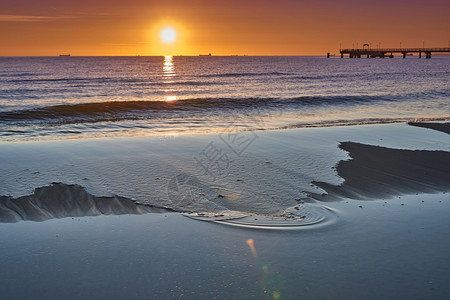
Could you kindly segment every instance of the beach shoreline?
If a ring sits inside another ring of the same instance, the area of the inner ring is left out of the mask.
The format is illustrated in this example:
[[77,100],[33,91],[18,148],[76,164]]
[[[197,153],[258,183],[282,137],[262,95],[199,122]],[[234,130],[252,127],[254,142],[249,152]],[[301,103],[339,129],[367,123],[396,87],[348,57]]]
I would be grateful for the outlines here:
[[[450,123],[420,123],[421,127],[434,128],[439,125],[439,130],[427,135],[423,129],[403,124],[347,126],[343,127],[282,130],[275,131],[230,133],[126,138],[112,138],[15,143],[6,144],[1,154],[10,160],[3,173],[3,186],[2,197],[5,219],[15,214],[18,219],[44,218],[45,212],[32,209],[44,204],[37,194],[49,199],[65,193],[73,200],[62,199],[54,202],[66,201],[66,205],[51,205],[43,210],[58,215],[50,206],[70,208],[70,203],[79,198],[88,199],[87,204],[76,204],[71,211],[82,211],[81,205],[96,207],[97,214],[110,211],[114,214],[135,213],[130,205],[122,201],[145,205],[149,208],[159,208],[182,212],[209,213],[238,212],[254,214],[279,216],[302,203],[325,202],[347,199],[364,200],[387,199],[406,194],[449,192],[449,166],[443,162],[449,160],[447,135],[441,129],[448,129]],[[211,169],[205,169],[201,163],[206,150],[223,156]],[[230,135],[233,139],[239,134],[250,142],[243,148],[231,144]],[[115,212],[101,204],[106,199],[123,207]],[[127,185],[127,193],[114,183],[113,173],[120,174],[118,183]],[[276,177],[283,174],[278,180],[287,187],[277,184]],[[262,203],[265,209],[253,209]],[[14,181],[8,176],[14,174],[18,177]],[[186,186],[190,195],[182,194]],[[256,201],[245,202],[256,195]],[[263,179],[266,183],[268,190],[264,191]],[[315,151],[315,147],[322,147],[321,152]],[[305,167],[305,163],[313,163],[313,166]],[[98,166],[97,158],[102,159],[102,163]],[[103,184],[109,184],[111,188],[104,188]],[[27,190],[21,183],[29,184]],[[9,203],[10,213],[4,203]],[[220,163],[227,168],[219,169]],[[36,157],[43,162],[32,160]],[[142,184],[146,189],[141,191]]]
[[[0,149],[4,162],[1,173],[0,224],[0,264],[1,294],[8,298],[77,299],[86,297],[107,298],[111,297],[188,299],[209,298],[261,299],[290,299],[298,297],[327,299],[344,298],[406,298],[410,299],[441,298],[449,293],[447,282],[450,277],[447,255],[450,249],[445,237],[449,235],[448,164],[438,163],[447,160],[450,149],[448,133],[402,124],[389,124],[251,132],[243,132],[243,136],[254,140],[244,148],[233,147],[228,136],[215,134],[6,143]],[[207,175],[198,165],[204,151],[213,145],[227,155],[227,169]],[[189,187],[190,195],[183,194],[183,185]],[[380,185],[389,193],[382,197]],[[420,177],[425,169],[428,176]],[[27,282],[27,289],[20,288]]]

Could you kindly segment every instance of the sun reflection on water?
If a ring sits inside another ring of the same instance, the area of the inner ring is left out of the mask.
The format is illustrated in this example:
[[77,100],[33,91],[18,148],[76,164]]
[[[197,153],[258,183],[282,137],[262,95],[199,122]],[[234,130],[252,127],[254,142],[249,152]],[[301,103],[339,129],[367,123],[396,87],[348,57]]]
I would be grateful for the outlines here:
[[[163,83],[167,84],[171,84],[175,83],[174,77],[176,76],[174,63],[173,62],[173,56],[166,56],[164,57],[163,68]],[[175,89],[169,89],[169,88],[164,90],[165,95],[164,100],[167,101],[173,101],[177,100],[177,96],[174,93]]]
[[173,101],[177,100],[177,96],[175,95],[169,95],[165,97],[165,101]]
[[173,62],[173,57],[171,56],[165,56],[164,59],[163,69],[164,77],[172,77],[176,75],[175,72],[175,70]]

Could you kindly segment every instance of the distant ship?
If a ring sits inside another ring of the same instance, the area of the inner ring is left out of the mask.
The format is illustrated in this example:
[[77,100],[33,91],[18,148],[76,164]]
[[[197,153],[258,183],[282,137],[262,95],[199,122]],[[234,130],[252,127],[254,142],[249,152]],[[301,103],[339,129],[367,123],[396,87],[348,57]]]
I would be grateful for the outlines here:
[[61,54],[58,56],[72,56],[69,54]]
[[212,56],[210,52],[209,54],[203,55],[205,54],[199,54],[199,56]]

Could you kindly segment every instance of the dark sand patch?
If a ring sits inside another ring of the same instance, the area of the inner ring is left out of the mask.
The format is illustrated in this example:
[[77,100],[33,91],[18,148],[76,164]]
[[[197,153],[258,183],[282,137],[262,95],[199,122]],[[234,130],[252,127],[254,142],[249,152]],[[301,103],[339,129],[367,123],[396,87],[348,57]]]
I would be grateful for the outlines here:
[[338,175],[344,179],[344,183],[338,186],[323,182],[312,182],[324,190],[329,194],[324,195],[312,194],[313,198],[320,201],[334,201],[346,198],[361,200],[385,199],[404,194],[445,192],[450,190],[450,152],[442,151],[410,150],[394,149],[351,142],[343,142],[339,146],[342,150],[347,151],[352,159],[345,161],[340,161],[337,166]]
[[82,187],[78,185],[70,185],[59,183],[55,183],[50,186],[43,187],[35,189],[34,194],[17,198],[5,196],[0,196],[0,222],[6,223],[17,222],[22,220],[33,221],[43,221],[56,218],[108,215],[139,214],[143,214],[153,212],[164,212],[168,210],[151,207],[146,205],[140,205],[132,200],[127,198],[117,196],[109,197],[97,197],[90,194]]
[[408,125],[425,128],[431,129],[443,132],[449,134],[450,134],[450,123],[433,123],[415,122],[409,122]]

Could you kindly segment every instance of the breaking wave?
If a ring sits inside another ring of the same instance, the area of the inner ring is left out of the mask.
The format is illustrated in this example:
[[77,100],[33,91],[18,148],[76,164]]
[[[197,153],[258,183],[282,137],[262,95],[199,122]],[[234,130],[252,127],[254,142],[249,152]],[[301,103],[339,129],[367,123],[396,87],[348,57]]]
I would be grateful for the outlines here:
[[223,113],[229,111],[241,111],[245,113],[250,109],[293,109],[312,106],[347,105],[385,101],[394,101],[394,97],[370,96],[305,96],[285,99],[269,98],[209,98],[187,99],[175,101],[119,101],[88,103],[57,105],[31,109],[8,111],[0,112],[0,122],[14,121],[53,120],[59,120],[64,119],[68,122],[82,122],[105,121],[157,117],[159,112],[197,112],[201,111],[207,113],[212,112]]

